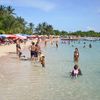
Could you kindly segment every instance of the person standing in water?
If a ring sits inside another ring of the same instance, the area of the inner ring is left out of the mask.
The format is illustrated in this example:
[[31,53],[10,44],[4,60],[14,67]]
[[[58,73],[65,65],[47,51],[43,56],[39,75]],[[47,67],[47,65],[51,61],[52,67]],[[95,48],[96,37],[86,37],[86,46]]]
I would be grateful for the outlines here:
[[42,67],[45,67],[45,57],[40,51],[39,62],[41,63]]
[[18,54],[19,58],[20,58],[22,54],[21,50],[20,41],[18,39],[16,42],[16,53]]
[[32,45],[29,47],[31,56],[31,60],[34,60],[35,50],[35,44],[36,43],[32,42]]
[[44,42],[46,48],[47,45],[47,41],[46,38]]
[[56,39],[56,48],[58,48],[58,41]]
[[41,49],[38,42],[37,42],[35,46],[35,53],[34,58],[35,56],[35,61],[38,61],[38,56],[41,51]]
[[89,44],[89,48],[92,48],[92,46],[93,45]]
[[18,40],[16,40],[16,53],[17,55],[20,47],[21,49],[20,45],[20,41]]
[[78,48],[75,48],[74,55],[74,62],[78,62],[79,58],[79,53]]

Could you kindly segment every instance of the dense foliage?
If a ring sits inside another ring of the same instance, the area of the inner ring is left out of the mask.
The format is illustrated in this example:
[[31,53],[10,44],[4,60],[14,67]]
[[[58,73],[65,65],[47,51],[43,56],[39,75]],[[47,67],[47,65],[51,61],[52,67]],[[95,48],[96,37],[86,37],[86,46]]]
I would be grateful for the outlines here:
[[11,34],[21,33],[28,34],[32,34],[47,35],[63,35],[63,36],[67,35],[71,35],[84,36],[93,36],[100,37],[100,32],[89,31],[85,32],[80,31],[74,32],[70,32],[55,30],[52,25],[50,25],[47,23],[46,22],[40,23],[35,27],[33,23],[32,22],[30,23],[26,22],[24,18],[21,17],[16,15],[15,13],[15,9],[14,9],[10,6],[6,6],[0,5],[0,33]]

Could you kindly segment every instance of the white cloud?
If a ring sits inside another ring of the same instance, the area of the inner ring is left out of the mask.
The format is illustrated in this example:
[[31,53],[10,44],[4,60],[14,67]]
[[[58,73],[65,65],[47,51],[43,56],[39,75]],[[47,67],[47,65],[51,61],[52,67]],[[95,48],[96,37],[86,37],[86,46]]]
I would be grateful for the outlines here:
[[31,7],[39,9],[47,12],[52,10],[55,9],[56,5],[54,2],[50,2],[50,0],[49,1],[47,0],[0,0],[1,3],[4,4],[12,5],[13,7],[13,5],[16,6],[22,7],[20,6],[27,7]]

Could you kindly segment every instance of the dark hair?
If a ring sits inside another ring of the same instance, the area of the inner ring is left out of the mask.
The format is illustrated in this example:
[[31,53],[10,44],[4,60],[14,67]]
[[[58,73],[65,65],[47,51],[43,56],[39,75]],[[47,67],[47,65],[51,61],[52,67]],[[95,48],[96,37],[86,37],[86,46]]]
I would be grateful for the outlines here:
[[74,48],[77,49],[78,51],[78,48]]
[[78,67],[78,65],[75,65],[74,67],[75,71]]
[[36,43],[32,42],[32,46],[33,45]]

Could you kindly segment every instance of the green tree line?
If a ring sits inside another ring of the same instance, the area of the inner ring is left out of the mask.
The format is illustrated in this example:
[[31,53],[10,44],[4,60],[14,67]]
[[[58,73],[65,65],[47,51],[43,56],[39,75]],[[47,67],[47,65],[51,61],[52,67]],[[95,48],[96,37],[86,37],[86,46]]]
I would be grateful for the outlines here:
[[11,34],[21,33],[26,34],[31,34],[46,35],[59,35],[64,36],[69,35],[84,36],[91,36],[96,37],[94,36],[99,37],[100,37],[100,32],[96,32],[91,30],[92,31],[82,32],[84,31],[69,32],[62,30],[64,31],[60,31],[53,28],[53,26],[45,22],[39,23],[35,28],[35,26],[32,22],[28,23],[29,22],[25,21],[25,19],[20,16],[17,16],[15,12],[15,9],[11,7],[13,6],[8,6],[0,5],[0,33]]

